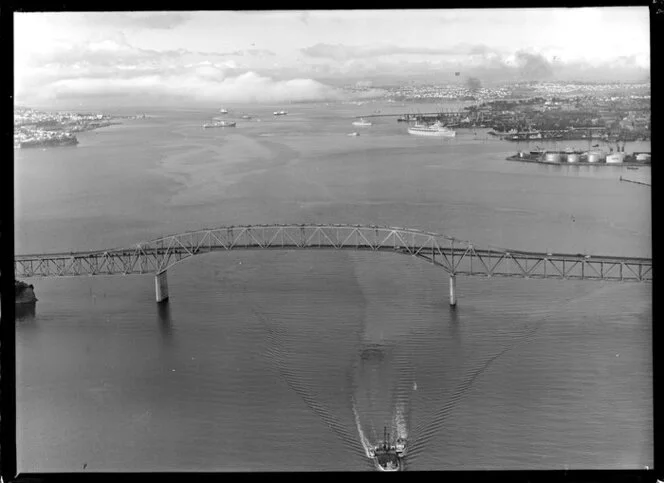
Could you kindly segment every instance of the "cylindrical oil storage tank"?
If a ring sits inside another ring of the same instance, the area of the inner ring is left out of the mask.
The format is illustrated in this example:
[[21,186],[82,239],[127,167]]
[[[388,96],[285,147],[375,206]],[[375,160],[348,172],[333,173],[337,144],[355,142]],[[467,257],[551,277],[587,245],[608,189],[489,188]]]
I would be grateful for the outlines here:
[[592,152],[588,152],[587,158],[587,162],[590,163],[595,163],[600,162],[603,158],[602,153],[598,152],[594,152],[590,151]]
[[625,157],[625,153],[619,152],[621,153],[614,153],[607,155],[606,159],[606,163],[609,164],[619,164],[623,162]]
[[570,163],[578,163],[580,158],[580,155],[577,153],[567,153],[567,162]]
[[545,155],[545,160],[546,162],[555,163],[560,163],[561,161],[561,157],[559,152],[547,152]]
[[650,160],[651,156],[649,153],[640,153],[636,155],[636,160],[639,161],[646,161]]

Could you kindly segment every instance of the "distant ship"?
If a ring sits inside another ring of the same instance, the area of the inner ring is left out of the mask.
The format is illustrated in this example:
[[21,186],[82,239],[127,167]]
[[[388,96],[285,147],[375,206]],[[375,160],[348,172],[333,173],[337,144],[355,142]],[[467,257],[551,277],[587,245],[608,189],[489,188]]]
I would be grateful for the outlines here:
[[371,457],[373,458],[377,468],[381,471],[398,471],[402,469],[402,458],[404,457],[406,441],[399,437],[394,445],[389,440],[389,435],[386,426],[384,429],[384,437],[383,442],[375,446],[371,451]]
[[408,128],[408,133],[413,135],[435,137],[454,137],[456,134],[456,132],[444,126],[439,122],[437,122],[429,126],[418,124]]
[[367,127],[372,125],[372,123],[362,118],[358,121],[356,121],[352,122],[352,125],[357,126]]
[[349,136],[358,136],[361,134],[358,132],[352,132],[347,135]]
[[236,126],[236,122],[232,121],[218,121],[216,122],[203,124],[203,128],[208,128],[227,127],[234,127]]
[[272,114],[275,116],[283,116],[288,114],[288,112],[283,110],[281,111],[276,111]]
[[224,108],[221,108],[219,112],[222,114],[227,114],[228,112],[228,110]]

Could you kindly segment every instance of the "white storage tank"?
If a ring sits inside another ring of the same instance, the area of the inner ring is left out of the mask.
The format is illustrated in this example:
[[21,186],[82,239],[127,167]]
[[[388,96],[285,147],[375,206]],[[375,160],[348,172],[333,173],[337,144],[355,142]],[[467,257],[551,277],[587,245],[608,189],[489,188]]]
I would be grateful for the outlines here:
[[589,163],[595,163],[600,162],[603,158],[603,157],[602,153],[598,152],[594,152],[590,151],[592,152],[588,152],[587,161]]
[[621,153],[612,153],[606,156],[606,163],[609,164],[619,164],[623,162],[625,157],[625,153],[619,152]]
[[556,152],[547,152],[545,155],[545,160],[546,162],[557,163],[561,162],[561,158],[560,153]]
[[580,155],[577,153],[568,153],[567,156],[567,162],[570,163],[575,163],[579,162]]

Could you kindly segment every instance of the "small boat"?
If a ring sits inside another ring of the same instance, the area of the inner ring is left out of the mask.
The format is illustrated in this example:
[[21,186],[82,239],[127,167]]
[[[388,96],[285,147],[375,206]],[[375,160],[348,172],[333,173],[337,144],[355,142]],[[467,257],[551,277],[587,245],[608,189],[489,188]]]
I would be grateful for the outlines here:
[[228,110],[224,108],[221,108],[219,112],[222,114],[227,114],[228,112]]
[[367,127],[372,125],[372,123],[362,118],[358,121],[356,121],[352,122],[352,125],[356,126]]
[[348,136],[360,136],[360,133],[358,132],[352,132],[348,134],[346,135]]
[[273,115],[276,116],[283,116],[288,114],[288,112],[284,110],[280,111],[274,111]]

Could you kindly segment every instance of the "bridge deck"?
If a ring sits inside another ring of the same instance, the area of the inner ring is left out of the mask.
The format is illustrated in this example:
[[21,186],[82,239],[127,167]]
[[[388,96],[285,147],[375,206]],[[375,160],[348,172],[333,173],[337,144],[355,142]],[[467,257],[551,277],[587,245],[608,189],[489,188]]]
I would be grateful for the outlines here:
[[269,250],[328,249],[385,252],[416,256],[453,274],[489,277],[493,276],[597,280],[652,281],[652,260],[647,258],[555,253],[484,249],[475,248],[471,243],[445,236],[411,229],[353,225],[247,225],[202,230],[167,236],[128,248],[99,251],[21,255],[15,257],[16,277],[38,277],[161,273],[177,263],[192,256],[218,251],[241,250]]

